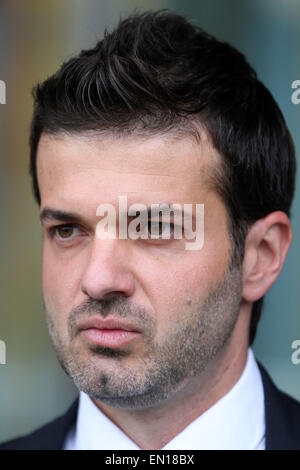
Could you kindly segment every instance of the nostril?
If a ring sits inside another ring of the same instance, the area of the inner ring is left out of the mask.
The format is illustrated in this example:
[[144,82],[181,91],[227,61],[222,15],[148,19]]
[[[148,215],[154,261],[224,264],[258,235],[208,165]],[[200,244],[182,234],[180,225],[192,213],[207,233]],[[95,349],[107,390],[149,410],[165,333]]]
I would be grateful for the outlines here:
[[116,297],[127,297],[131,295],[123,291],[113,291],[108,293],[103,296],[103,300],[110,300],[115,298]]

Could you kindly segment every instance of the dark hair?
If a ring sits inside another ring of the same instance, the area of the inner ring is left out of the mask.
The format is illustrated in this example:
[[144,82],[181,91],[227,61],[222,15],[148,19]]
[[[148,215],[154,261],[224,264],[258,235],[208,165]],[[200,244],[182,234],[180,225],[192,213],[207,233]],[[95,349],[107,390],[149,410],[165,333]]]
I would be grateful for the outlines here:
[[[79,55],[69,60],[52,76],[35,88],[33,94],[35,102],[30,139],[31,160],[30,169],[36,201],[41,204],[36,171],[36,154],[41,133],[78,132],[92,130],[117,133],[148,134],[175,131],[180,134],[189,133],[198,138],[197,123],[206,128],[214,146],[223,157],[222,168],[215,171],[217,188],[227,206],[235,256],[240,263],[243,259],[245,238],[251,224],[271,212],[281,210],[289,215],[294,189],[296,166],[294,146],[283,116],[271,94],[257,78],[256,74],[243,55],[230,45],[220,41],[190,23],[184,17],[163,10],[153,12],[135,13],[120,21],[116,29],[110,33],[105,29],[104,37],[94,48],[82,51]],[[262,298],[253,303],[249,337],[249,344],[253,342],[263,303]]]

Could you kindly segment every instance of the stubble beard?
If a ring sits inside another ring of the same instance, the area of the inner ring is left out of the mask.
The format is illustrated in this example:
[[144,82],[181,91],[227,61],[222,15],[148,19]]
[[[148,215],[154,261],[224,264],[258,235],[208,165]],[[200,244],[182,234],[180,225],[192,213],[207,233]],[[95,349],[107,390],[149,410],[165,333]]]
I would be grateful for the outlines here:
[[[170,325],[167,336],[162,344],[155,339],[157,329],[155,320],[144,309],[134,306],[125,298],[119,296],[107,301],[91,299],[84,305],[71,311],[68,320],[68,341],[63,340],[55,322],[55,315],[45,307],[46,319],[49,332],[57,357],[62,368],[73,380],[77,388],[96,400],[115,407],[130,409],[139,409],[151,407],[167,399],[174,394],[191,378],[201,373],[226,346],[236,324],[241,304],[242,280],[241,267],[231,264],[221,281],[202,301],[195,302],[193,310],[176,316],[176,321]],[[93,345],[83,354],[78,348],[78,339],[75,334],[75,327],[81,314],[86,318],[89,312],[93,314],[98,313],[106,317],[110,312],[142,326],[145,351],[142,358],[130,358],[130,347],[116,350]]]

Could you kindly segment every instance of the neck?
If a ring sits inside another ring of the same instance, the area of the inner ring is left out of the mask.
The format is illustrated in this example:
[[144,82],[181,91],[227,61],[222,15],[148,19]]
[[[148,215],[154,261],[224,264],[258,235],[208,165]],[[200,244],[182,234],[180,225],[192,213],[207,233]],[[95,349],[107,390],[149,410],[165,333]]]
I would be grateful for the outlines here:
[[97,407],[143,450],[160,450],[191,423],[224,396],[233,387],[240,377],[244,369],[247,358],[248,342],[246,338],[242,341],[236,341],[233,334],[225,349],[220,352],[201,374],[190,379],[168,399],[151,408],[137,410],[116,408],[93,399]]

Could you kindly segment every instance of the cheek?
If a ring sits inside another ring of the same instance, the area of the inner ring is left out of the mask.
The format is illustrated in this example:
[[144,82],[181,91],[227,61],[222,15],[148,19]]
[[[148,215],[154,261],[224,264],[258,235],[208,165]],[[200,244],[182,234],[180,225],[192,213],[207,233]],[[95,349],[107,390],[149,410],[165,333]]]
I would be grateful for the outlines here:
[[48,311],[51,316],[57,312],[61,312],[63,305],[63,301],[61,291],[62,290],[61,283],[60,273],[58,269],[56,264],[52,262],[51,257],[44,249],[42,272],[42,276],[43,294],[45,304]]
[[165,263],[158,259],[151,262],[146,276],[143,270],[143,284],[145,289],[149,289],[147,293],[150,298],[157,317],[158,324],[161,330],[167,331],[175,321],[184,321],[184,317],[188,319],[189,315],[193,315],[197,307],[205,300],[208,295],[221,281],[224,277],[229,260],[230,254],[230,245],[228,239],[220,239],[216,238],[206,241],[206,245],[200,251],[192,253],[187,251],[179,256],[170,259]]
[[162,262],[161,260],[151,261],[146,270],[144,265],[142,280],[141,281],[145,292],[150,299],[156,313],[158,322],[162,324],[172,319],[181,314],[183,306],[189,307],[197,295],[198,298],[202,291],[205,292],[209,283],[209,278],[207,274],[209,270],[200,259],[198,262],[194,255],[188,254],[178,257],[173,260],[169,259],[167,263]]
[[49,311],[54,312],[59,312],[61,313],[73,307],[71,301],[74,302],[75,294],[78,283],[77,275],[78,271],[69,263],[63,262],[57,258],[51,250],[45,244],[43,251],[42,277],[43,293],[45,302]]

